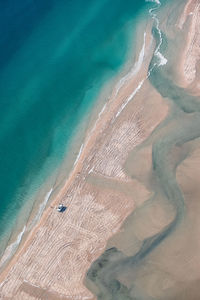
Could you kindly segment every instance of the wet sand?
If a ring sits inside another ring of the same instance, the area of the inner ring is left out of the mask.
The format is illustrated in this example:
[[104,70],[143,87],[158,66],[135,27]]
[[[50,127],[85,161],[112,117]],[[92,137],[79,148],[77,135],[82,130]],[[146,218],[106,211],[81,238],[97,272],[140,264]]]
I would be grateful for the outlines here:
[[[156,92],[154,101],[146,101],[145,93],[148,87],[144,87],[143,96],[136,99],[128,110],[127,103],[136,95],[142,82],[147,75],[149,62],[155,47],[151,33],[151,23],[146,29],[146,33],[141,39],[141,47],[135,64],[128,75],[124,76],[115,87],[108,102],[99,115],[99,119],[89,133],[82,147],[71,176],[57,196],[51,206],[47,209],[40,222],[33,231],[21,249],[15,256],[1,275],[0,293],[1,299],[61,299],[80,299],[95,298],[84,285],[84,276],[92,261],[100,255],[104,249],[107,241],[120,227],[125,219],[138,203],[149,197],[149,191],[136,180],[132,182],[124,176],[122,168],[130,149],[142,142],[147,137],[166,115],[168,108],[166,104],[162,102],[160,97]],[[66,212],[59,214],[55,209],[59,202],[67,206]],[[153,102],[157,105],[157,110],[150,108]],[[131,197],[133,189],[136,197]],[[120,185],[118,189],[118,180]]]
[[[195,78],[183,89],[183,73],[188,57],[193,54],[191,42],[183,28],[191,11],[186,8],[182,13],[178,25],[176,13],[169,23],[167,18],[159,25],[155,10],[150,11],[151,17],[141,41],[140,51],[135,64],[128,74],[119,81],[101,112],[95,125],[88,134],[83,145],[71,176],[56,197],[54,202],[45,212],[42,218],[32,232],[23,246],[0,276],[0,299],[100,299],[104,300],[137,299],[183,299],[192,289],[194,297],[189,300],[197,300],[196,289],[200,275],[196,263],[198,262],[197,223],[191,222],[192,216],[197,217],[197,200],[198,190],[192,187],[192,178],[198,174],[198,168],[193,168],[199,157],[198,142],[200,123],[199,119],[200,104],[196,92]],[[173,56],[169,54],[175,47],[179,50],[185,42],[187,50],[179,59],[179,68],[174,65]],[[60,202],[68,208],[60,215],[55,208]],[[187,40],[180,45],[176,45],[176,37],[182,35]],[[186,247],[187,239],[196,227],[195,236],[191,238],[191,243]],[[192,78],[193,68],[187,70],[187,78]],[[166,28],[171,33],[166,47],[167,35]],[[187,261],[187,272],[185,272],[183,261]],[[161,29],[166,36],[166,40],[161,35]],[[199,12],[194,4],[195,14]],[[181,291],[184,285],[186,292]],[[198,19],[196,15],[194,22]]]
[[[163,101],[169,105],[168,115],[145,141],[135,147],[129,154],[124,165],[124,172],[127,178],[138,181],[151,193],[127,218],[120,231],[109,240],[106,251],[94,262],[87,273],[86,284],[97,296],[98,300],[129,300],[133,299],[142,300],[166,300],[171,299],[196,300],[200,299],[200,293],[198,287],[200,278],[199,257],[199,206],[198,202],[199,188],[199,173],[198,169],[199,153],[200,103],[198,95],[198,70],[199,48],[197,23],[199,18],[199,6],[198,1],[189,1],[178,21],[175,12],[167,15],[160,27],[163,32],[163,43],[160,48],[161,53],[169,60],[165,66],[153,68],[148,81],[153,85],[150,89],[156,91]],[[149,70],[155,65],[156,57],[154,56],[149,66]],[[158,40],[159,32],[155,32],[154,36]]]

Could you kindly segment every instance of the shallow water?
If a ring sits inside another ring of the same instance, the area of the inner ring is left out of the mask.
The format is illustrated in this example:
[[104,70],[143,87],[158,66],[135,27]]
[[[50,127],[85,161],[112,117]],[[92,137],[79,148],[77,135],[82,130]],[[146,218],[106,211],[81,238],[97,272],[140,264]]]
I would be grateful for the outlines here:
[[[50,1],[42,1],[24,0],[16,4],[9,0],[0,3],[0,44],[0,117],[1,121],[0,138],[0,169],[1,173],[0,190],[0,235],[7,238],[1,244],[3,249],[9,238],[21,210],[24,214],[29,213],[33,204],[33,196],[48,178],[61,164],[69,147],[71,139],[75,135],[77,127],[83,119],[93,107],[104,84],[117,75],[126,61],[131,48],[134,33],[136,20],[141,11],[148,5],[145,1],[118,1],[106,0]],[[29,209],[23,209],[31,198]]]

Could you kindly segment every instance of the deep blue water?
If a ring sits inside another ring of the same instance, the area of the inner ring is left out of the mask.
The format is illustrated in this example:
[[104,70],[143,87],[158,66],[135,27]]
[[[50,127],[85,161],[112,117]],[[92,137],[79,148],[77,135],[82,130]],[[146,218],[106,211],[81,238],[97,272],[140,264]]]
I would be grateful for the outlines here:
[[0,234],[3,234],[8,224],[14,224],[17,214],[27,200],[28,191],[33,183],[37,182],[37,188],[62,161],[66,152],[70,139],[85,114],[95,103],[98,93],[106,80],[116,75],[125,62],[130,45],[130,33],[125,25],[129,20],[133,20],[147,4],[142,0],[40,0],[0,0],[0,156]]

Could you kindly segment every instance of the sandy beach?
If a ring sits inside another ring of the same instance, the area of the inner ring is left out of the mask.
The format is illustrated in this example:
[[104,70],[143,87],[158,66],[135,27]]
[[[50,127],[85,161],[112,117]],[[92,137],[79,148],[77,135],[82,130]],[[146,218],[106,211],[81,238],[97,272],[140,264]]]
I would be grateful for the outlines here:
[[[113,180],[114,185],[118,182],[124,185],[130,185],[129,180],[123,173],[123,165],[130,149],[138,144],[148,136],[159,122],[166,116],[167,110],[166,104],[162,104],[158,94],[155,100],[161,109],[151,112],[153,117],[149,118],[148,107],[143,104],[144,99],[138,98],[131,110],[127,111],[124,105],[131,94],[135,92],[147,73],[147,69],[154,45],[150,32],[144,36],[141,52],[135,65],[128,75],[115,87],[109,101],[100,113],[99,118],[86,139],[85,143],[80,150],[80,154],[75,162],[75,166],[71,176],[54,201],[44,214],[40,222],[28,238],[22,249],[13,259],[10,264],[0,276],[4,279],[1,285],[1,297],[12,297],[18,289],[16,299],[36,296],[40,293],[44,300],[47,295],[59,299],[81,299],[94,298],[83,284],[84,275],[92,261],[102,253],[108,239],[118,230],[129,213],[133,210],[138,197],[147,198],[150,193],[136,181],[131,188],[137,191],[135,201],[129,196],[124,196],[123,189],[116,190],[109,187],[109,180]],[[67,211],[60,215],[54,207],[60,203],[67,205]],[[23,279],[19,278],[24,262],[27,266]],[[100,177],[102,187],[98,188],[98,181],[95,177]],[[14,276],[12,286],[9,279],[11,272]],[[66,260],[66,267],[62,264]],[[50,283],[51,289],[48,289]],[[35,263],[32,259],[36,259]]]
[[[148,80],[149,74],[149,67],[153,54],[156,49],[161,69],[167,62],[159,51],[152,34],[153,19],[147,25],[144,35],[141,39],[140,48],[135,63],[129,73],[122,77],[113,90],[108,102],[104,106],[93,128],[89,131],[81,148],[70,177],[50,205],[45,211],[41,219],[27,238],[23,245],[0,275],[0,299],[4,300],[9,299],[45,299],[83,300],[96,298],[84,284],[85,275],[90,266],[105,251],[108,240],[117,233],[121,231],[121,226],[130,214],[137,208],[141,207],[152,195],[149,176],[152,164],[152,142],[134,162],[129,153],[149,138],[159,124],[166,119],[171,108],[170,101],[164,99]],[[198,74],[199,50],[200,36],[199,32],[200,6],[197,0],[189,0],[177,24],[178,29],[183,31],[186,23],[190,17],[190,29],[184,51],[180,58],[179,79],[182,85],[195,95],[199,93]],[[156,206],[149,218],[153,221],[153,226],[146,229],[145,224],[142,229],[138,229],[138,239],[142,240],[157,233],[173,219],[173,213]],[[118,244],[128,256],[131,252],[133,245],[123,246],[123,240]],[[187,188],[181,175],[181,164],[177,177],[183,186],[183,190]],[[59,213],[56,208],[60,202],[67,207],[63,213]],[[134,163],[135,169],[135,174],[130,174],[128,167]],[[157,218],[152,218],[155,213]]]

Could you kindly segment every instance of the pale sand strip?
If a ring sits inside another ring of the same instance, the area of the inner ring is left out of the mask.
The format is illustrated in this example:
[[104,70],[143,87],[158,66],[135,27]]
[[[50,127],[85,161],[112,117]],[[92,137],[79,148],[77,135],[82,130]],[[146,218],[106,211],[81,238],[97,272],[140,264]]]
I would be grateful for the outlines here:
[[159,95],[151,89],[147,82],[135,96],[134,101],[125,107],[116,120],[114,119],[117,113],[130,94],[135,90],[140,82],[146,77],[152,53],[151,35],[148,30],[146,38],[145,52],[150,54],[144,56],[142,69],[138,70],[137,77],[133,76],[124,82],[118,91],[114,90],[108,103],[91,133],[81,150],[79,158],[69,179],[57,196],[54,203],[56,205],[61,202],[68,207],[64,214],[60,214],[54,209],[48,207],[40,222],[35,228],[21,250],[13,259],[8,267],[1,275],[0,295],[1,299],[46,299],[45,294],[50,300],[53,294],[56,299],[94,299],[93,295],[87,290],[83,283],[85,274],[90,265],[103,251],[107,241],[114,233],[118,231],[125,218],[132,212],[139,197],[146,200],[149,196],[149,191],[136,180],[131,182],[133,189],[138,192],[131,197],[126,195],[122,191],[107,187],[103,188],[90,183],[89,177],[93,176],[93,171],[104,179],[111,178],[123,182],[129,180],[123,172],[123,165],[130,150],[147,138],[156,126],[165,118],[168,108]]
[[[200,83],[194,80],[198,77],[197,66],[200,59],[200,2],[197,0],[190,0],[185,7],[184,12],[182,16],[179,21],[178,26],[180,29],[184,29],[184,25],[186,24],[186,21],[190,21],[190,24],[187,36],[186,46],[182,52],[181,59],[180,75],[182,73],[182,83],[185,87],[189,87],[193,84],[192,89],[196,88],[199,93],[200,89]],[[193,85],[194,81],[196,86]]]

